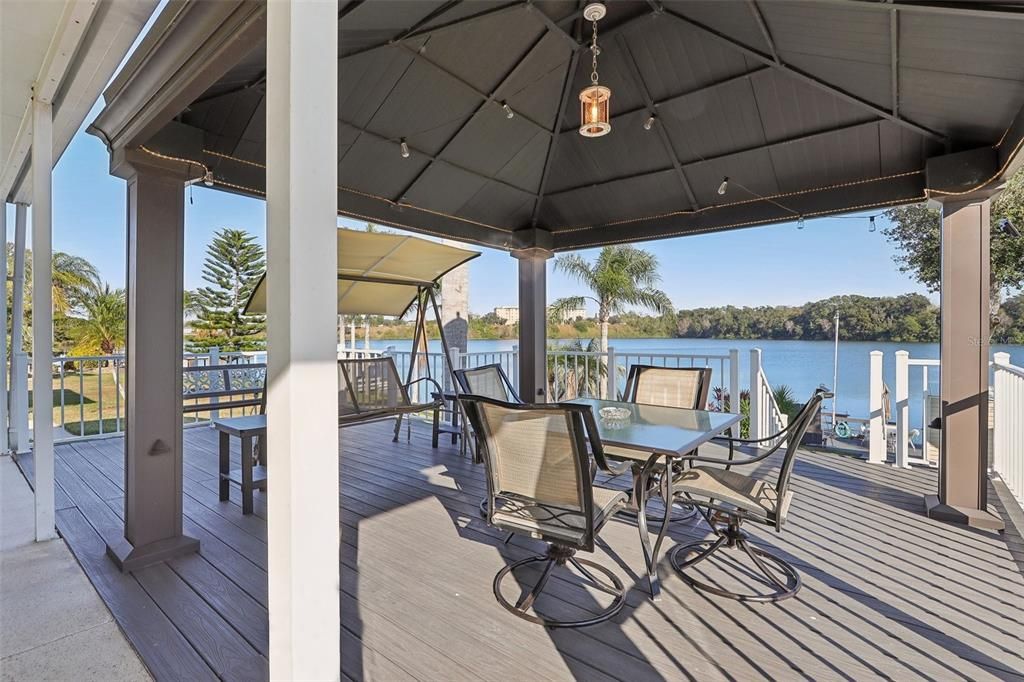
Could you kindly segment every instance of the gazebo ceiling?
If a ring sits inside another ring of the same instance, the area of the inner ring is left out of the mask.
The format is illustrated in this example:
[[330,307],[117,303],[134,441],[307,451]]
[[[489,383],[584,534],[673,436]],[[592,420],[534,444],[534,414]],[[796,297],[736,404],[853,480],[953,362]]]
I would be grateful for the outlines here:
[[[1019,113],[1024,103],[1024,14],[998,3],[879,3],[869,0],[743,2],[611,0],[599,30],[601,84],[612,88],[612,132],[598,139],[580,136],[578,93],[590,80],[589,32],[576,1],[490,2],[483,0],[342,0],[339,9],[339,212],[362,219],[499,246],[543,245],[558,249],[741,227],[925,199],[927,159],[952,152],[990,147],[998,175],[1006,172],[1023,136]],[[265,45],[255,41],[250,50],[226,69],[163,130],[147,142],[147,149],[201,160],[223,189],[259,195],[264,189],[265,115]],[[716,192],[724,176],[731,178],[725,195]]]

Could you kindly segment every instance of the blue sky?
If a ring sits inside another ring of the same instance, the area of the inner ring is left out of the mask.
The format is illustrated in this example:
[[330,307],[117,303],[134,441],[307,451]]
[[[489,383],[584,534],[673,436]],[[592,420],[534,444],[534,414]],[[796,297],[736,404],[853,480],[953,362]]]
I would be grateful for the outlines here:
[[[861,219],[831,218],[809,220],[801,231],[793,223],[652,242],[642,246],[656,253],[661,264],[662,286],[678,308],[725,305],[741,306],[799,304],[837,294],[892,295],[909,292],[926,293],[923,287],[899,272],[891,259],[895,251],[880,232],[869,233],[867,217]],[[108,155],[101,141],[83,131],[102,108],[98,102],[54,169],[54,249],[82,256],[97,266],[103,278],[118,288],[124,286],[126,254],[125,233],[125,181],[108,175]],[[265,245],[265,203],[199,186],[186,190],[185,235],[185,286],[192,289],[202,285],[201,274],[205,248],[218,228],[246,229]],[[471,311],[483,314],[496,306],[516,304],[516,264],[506,252],[486,250],[470,266]],[[577,284],[555,271],[549,262],[549,300],[584,293]],[[9,233],[13,239],[13,206],[8,217]],[[340,219],[338,225],[363,225]],[[593,258],[597,250],[586,250],[584,256]],[[886,221],[878,219],[879,229]]]

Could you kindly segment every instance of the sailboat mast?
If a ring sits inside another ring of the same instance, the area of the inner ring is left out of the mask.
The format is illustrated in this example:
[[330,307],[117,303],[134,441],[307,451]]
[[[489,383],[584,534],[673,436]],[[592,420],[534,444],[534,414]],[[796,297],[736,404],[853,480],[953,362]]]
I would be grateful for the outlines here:
[[838,394],[837,386],[838,384],[838,361],[839,339],[839,331],[840,321],[839,310],[837,306],[835,313],[834,320],[834,330],[835,334],[834,345],[834,371],[832,389],[832,426],[833,434],[836,434],[836,401]]

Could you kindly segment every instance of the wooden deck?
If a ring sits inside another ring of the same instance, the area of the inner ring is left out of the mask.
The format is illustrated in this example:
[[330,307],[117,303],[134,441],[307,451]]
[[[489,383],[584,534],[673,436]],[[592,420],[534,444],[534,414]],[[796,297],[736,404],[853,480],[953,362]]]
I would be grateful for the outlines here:
[[[805,584],[797,598],[777,605],[747,605],[694,593],[663,560],[664,600],[650,603],[641,580],[643,562],[634,524],[613,521],[602,534],[605,545],[593,555],[633,585],[626,608],[611,622],[578,631],[552,631],[521,621],[501,609],[490,592],[493,575],[507,562],[536,552],[541,545],[517,537],[509,546],[477,516],[476,506],[484,491],[482,472],[449,447],[431,450],[428,429],[416,426],[411,442],[390,443],[390,423],[348,429],[342,432],[342,674],[349,680],[571,679],[603,680],[714,679],[1024,679],[1024,578],[1015,557],[1024,555],[1019,535],[980,532],[934,522],[923,516],[921,496],[935,488],[934,472],[896,470],[834,455],[809,453],[797,463],[791,521],[781,535],[755,527],[750,532],[797,563]],[[121,535],[123,470],[121,439],[89,440],[57,446],[57,526],[134,646],[157,679],[264,679],[267,675],[267,554],[264,498],[257,492],[256,515],[242,516],[236,488],[230,503],[217,501],[215,432],[206,427],[185,429],[185,532],[201,540],[201,553],[123,576],[104,555],[104,538]],[[564,609],[589,597],[556,580],[549,607]],[[673,530],[673,539],[684,542],[706,535],[703,523],[683,522]],[[19,461],[30,475],[31,457]],[[335,456],[329,449],[308,456]]]

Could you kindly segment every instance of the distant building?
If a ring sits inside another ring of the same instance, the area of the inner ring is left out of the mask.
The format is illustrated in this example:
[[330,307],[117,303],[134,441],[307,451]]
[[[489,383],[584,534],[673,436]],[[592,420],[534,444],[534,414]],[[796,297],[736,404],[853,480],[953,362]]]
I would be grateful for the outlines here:
[[587,312],[585,308],[581,307],[574,309],[569,309],[562,311],[559,321],[564,323],[573,322],[587,318]]
[[501,306],[494,308],[494,314],[501,319],[502,319],[505,324],[513,324],[518,323],[520,319],[519,310],[518,306]]

